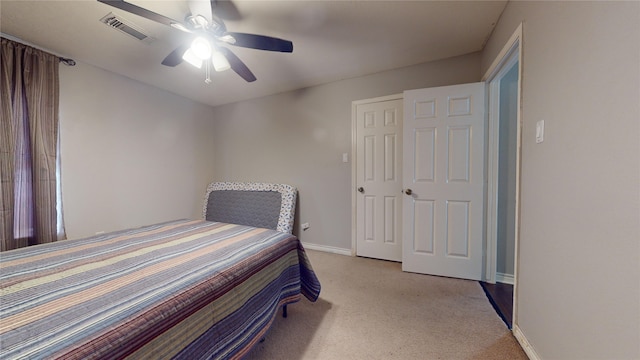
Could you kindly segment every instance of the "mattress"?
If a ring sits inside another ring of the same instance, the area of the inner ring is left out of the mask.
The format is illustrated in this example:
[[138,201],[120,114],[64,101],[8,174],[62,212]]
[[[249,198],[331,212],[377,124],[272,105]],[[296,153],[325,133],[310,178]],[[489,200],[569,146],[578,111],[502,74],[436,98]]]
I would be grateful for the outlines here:
[[243,357],[264,336],[281,306],[299,301],[302,295],[314,302],[319,296],[320,284],[299,240],[293,235],[270,229],[201,220],[179,220],[77,240],[68,240],[9,251],[1,254],[0,271],[0,358],[58,358],[62,359],[127,358],[233,359]]

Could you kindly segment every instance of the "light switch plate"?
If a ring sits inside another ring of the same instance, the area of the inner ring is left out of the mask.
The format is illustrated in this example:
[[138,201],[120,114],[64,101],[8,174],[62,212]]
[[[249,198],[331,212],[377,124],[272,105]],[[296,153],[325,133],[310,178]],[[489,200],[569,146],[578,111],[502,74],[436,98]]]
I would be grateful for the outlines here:
[[536,124],[536,143],[542,143],[544,140],[544,120],[539,120]]

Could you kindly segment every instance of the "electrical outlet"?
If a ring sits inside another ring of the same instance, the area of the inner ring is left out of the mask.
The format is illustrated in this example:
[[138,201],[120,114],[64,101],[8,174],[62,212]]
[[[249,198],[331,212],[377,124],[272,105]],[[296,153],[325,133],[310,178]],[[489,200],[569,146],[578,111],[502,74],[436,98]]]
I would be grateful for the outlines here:
[[307,222],[302,224],[301,223],[301,228],[304,232],[305,231],[310,228],[310,224]]

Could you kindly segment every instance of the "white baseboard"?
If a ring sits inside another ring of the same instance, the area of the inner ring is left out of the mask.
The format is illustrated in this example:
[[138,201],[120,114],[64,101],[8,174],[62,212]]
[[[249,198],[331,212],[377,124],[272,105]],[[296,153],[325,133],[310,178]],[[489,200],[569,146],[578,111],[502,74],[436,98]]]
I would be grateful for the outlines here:
[[496,275],[496,282],[510,284],[510,285],[514,285],[514,276],[511,274],[506,274],[497,272]]
[[347,249],[334,247],[330,246],[314,244],[310,243],[302,242],[303,247],[306,249],[319,251],[337,254],[341,255],[352,256],[352,254],[351,249]]
[[530,360],[539,360],[541,359],[535,351],[531,345],[517,325],[518,324],[514,324],[512,328],[512,332],[514,336],[517,340],[526,354]]

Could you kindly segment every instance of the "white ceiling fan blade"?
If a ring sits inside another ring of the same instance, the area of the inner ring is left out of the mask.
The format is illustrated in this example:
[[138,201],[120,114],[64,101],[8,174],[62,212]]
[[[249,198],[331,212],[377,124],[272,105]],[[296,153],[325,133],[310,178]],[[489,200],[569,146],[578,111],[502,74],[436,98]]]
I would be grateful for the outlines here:
[[200,15],[206,18],[209,23],[213,22],[212,21],[212,15],[211,4],[209,0],[188,0],[188,5],[191,12],[192,16]]

